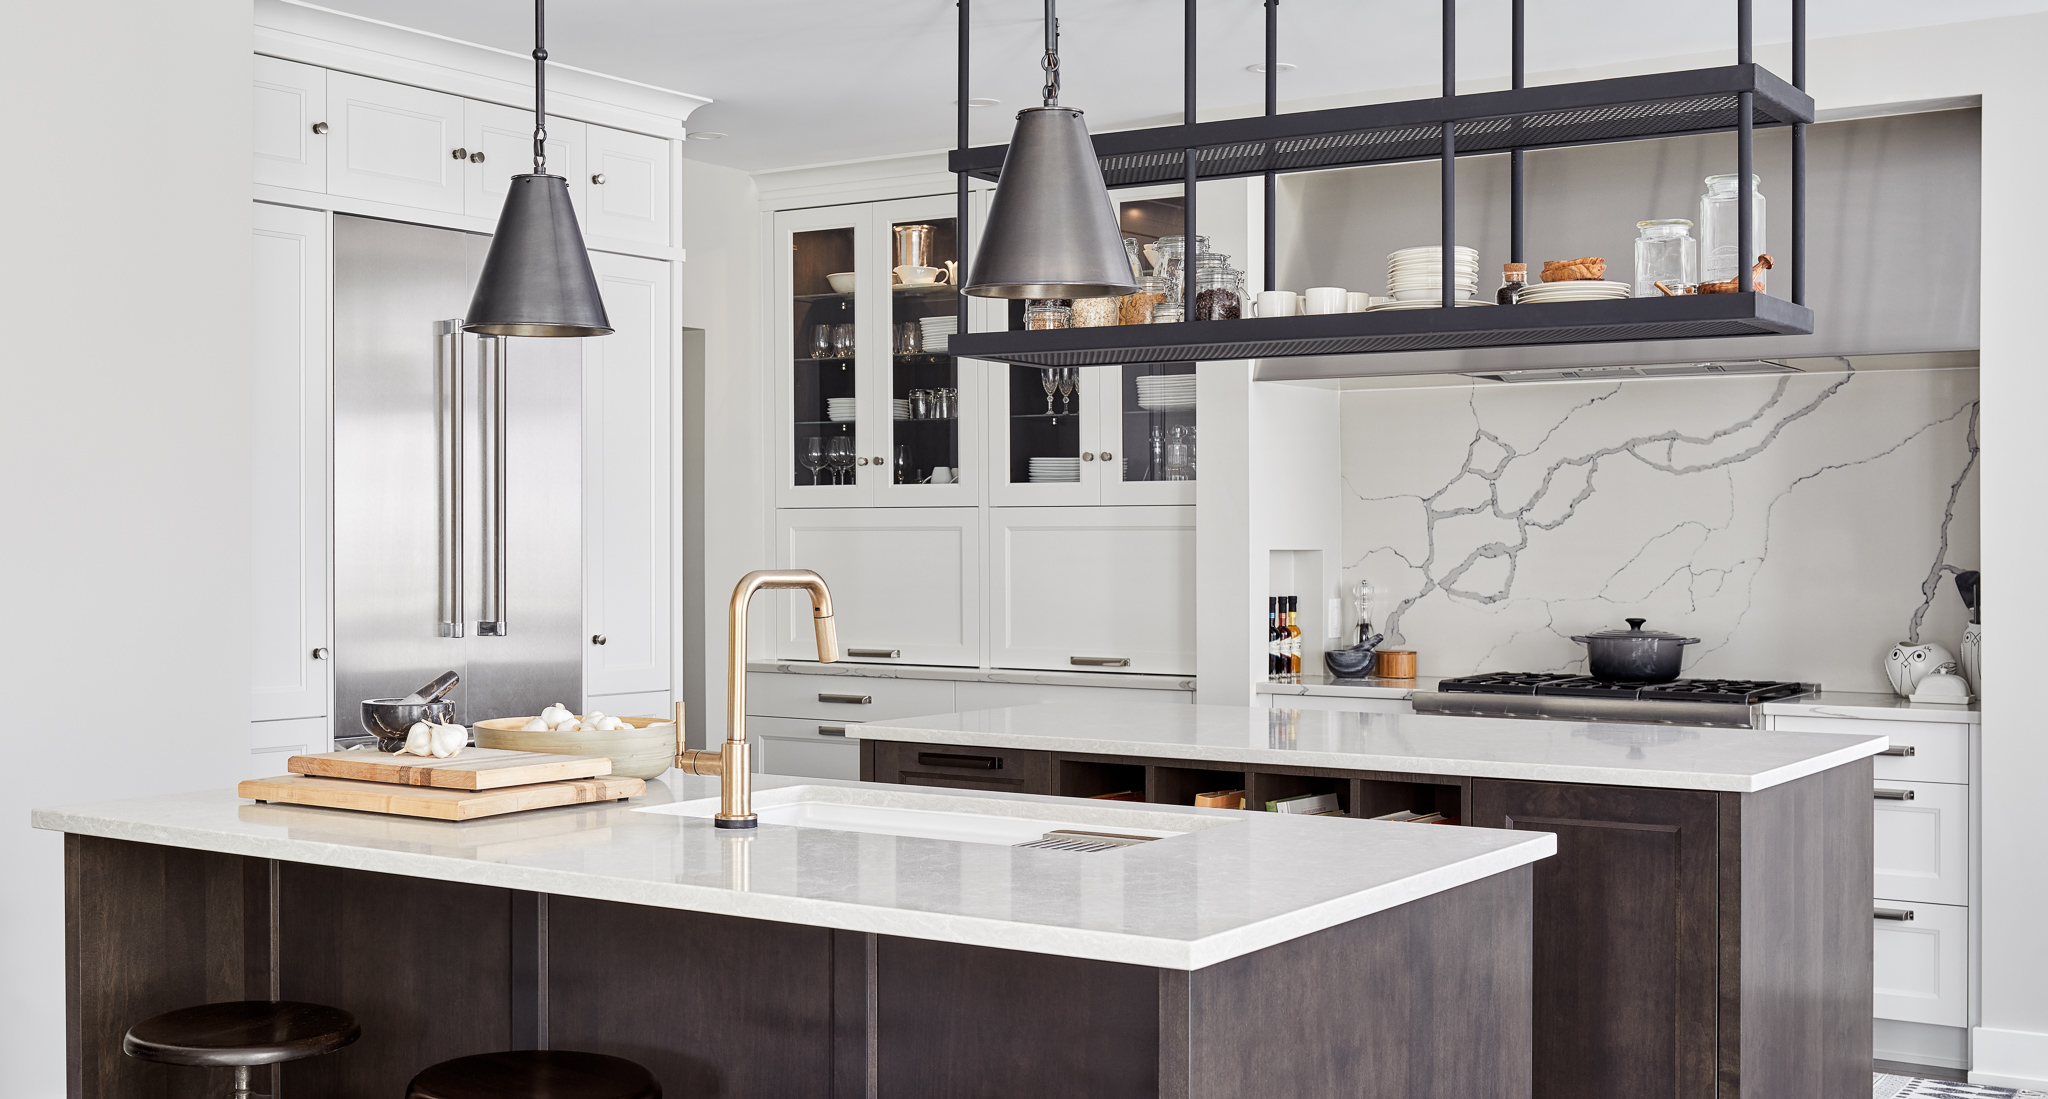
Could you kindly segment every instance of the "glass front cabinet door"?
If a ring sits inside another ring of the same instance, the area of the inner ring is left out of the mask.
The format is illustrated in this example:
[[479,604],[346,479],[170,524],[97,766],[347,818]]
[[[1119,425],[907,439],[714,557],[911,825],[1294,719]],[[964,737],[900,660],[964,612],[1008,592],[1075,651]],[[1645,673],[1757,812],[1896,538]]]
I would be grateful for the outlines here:
[[778,348],[778,507],[953,506],[978,503],[982,370],[964,369],[947,350],[957,326],[958,280],[964,251],[952,197],[939,197],[778,213]]
[[987,367],[992,392],[990,502],[1000,506],[1071,506],[1193,503],[1199,451],[1193,362],[1061,369],[996,363]]

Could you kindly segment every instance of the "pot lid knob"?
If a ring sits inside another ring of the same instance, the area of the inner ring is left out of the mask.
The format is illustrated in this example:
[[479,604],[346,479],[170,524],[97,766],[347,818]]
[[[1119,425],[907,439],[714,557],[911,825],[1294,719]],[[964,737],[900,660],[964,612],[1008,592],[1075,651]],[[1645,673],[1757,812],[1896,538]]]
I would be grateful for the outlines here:
[[1646,622],[1646,618],[1634,617],[1624,619],[1631,631],[1637,632],[1641,631]]

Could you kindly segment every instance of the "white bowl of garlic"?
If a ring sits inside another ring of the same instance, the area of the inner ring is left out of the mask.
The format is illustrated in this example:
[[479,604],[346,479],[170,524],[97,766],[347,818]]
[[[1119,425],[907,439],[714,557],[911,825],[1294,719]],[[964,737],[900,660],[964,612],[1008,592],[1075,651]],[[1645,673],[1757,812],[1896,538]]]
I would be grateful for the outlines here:
[[623,717],[594,712],[578,716],[557,703],[536,716],[479,720],[474,726],[476,746],[480,748],[605,757],[613,762],[612,776],[651,779],[670,769],[676,752],[674,721],[655,717]]

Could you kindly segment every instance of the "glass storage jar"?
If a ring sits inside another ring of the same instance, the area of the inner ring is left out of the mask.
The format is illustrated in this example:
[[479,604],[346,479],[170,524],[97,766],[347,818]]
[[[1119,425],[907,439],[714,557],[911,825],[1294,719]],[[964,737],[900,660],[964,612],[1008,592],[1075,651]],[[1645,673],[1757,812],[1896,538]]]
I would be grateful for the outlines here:
[[1168,299],[1171,290],[1171,281],[1163,277],[1151,276],[1142,276],[1137,279],[1137,291],[1120,299],[1120,323],[1124,325],[1151,323],[1153,306]]
[[1699,280],[1697,243],[1691,235],[1693,223],[1682,218],[1638,221],[1639,236],[1635,243],[1635,274],[1634,297],[1693,294]]
[[1218,320],[1239,319],[1242,315],[1243,284],[1242,273],[1229,266],[1227,254],[1203,253],[1196,257],[1195,320]]
[[[1718,282],[1737,278],[1743,263],[1739,250],[1739,176],[1732,173],[1705,177],[1706,191],[1700,198],[1699,282]],[[1765,230],[1765,202],[1761,192],[1760,177],[1752,175],[1751,180],[1754,255],[1767,252]],[[1759,271],[1757,281],[1764,282],[1764,275]],[[1739,285],[1738,290],[1749,290],[1749,285]]]
[[1023,320],[1025,330],[1032,331],[1070,328],[1072,312],[1065,299],[1032,299],[1026,303]]
[[1116,326],[1119,322],[1121,297],[1074,298],[1072,308],[1072,326],[1078,328]]
[[1170,300],[1156,303],[1152,306],[1149,323],[1181,323],[1185,318],[1184,304],[1178,300]]
[[[1185,237],[1177,235],[1158,238],[1154,246],[1156,261],[1152,275],[1168,279],[1176,291],[1181,285],[1181,273],[1185,265]],[[1211,238],[1201,235],[1196,235],[1196,256],[1207,252]]]

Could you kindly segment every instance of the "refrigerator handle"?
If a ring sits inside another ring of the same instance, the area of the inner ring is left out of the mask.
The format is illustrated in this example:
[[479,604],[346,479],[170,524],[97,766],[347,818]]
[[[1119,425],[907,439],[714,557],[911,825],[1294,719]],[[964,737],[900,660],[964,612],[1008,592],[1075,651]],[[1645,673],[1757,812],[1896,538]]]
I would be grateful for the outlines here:
[[484,573],[481,589],[483,605],[477,628],[478,636],[508,636],[506,612],[506,538],[507,370],[508,341],[503,337],[480,337],[479,341],[479,416],[482,434],[482,531],[487,542],[480,560]]
[[436,321],[436,387],[439,406],[439,472],[440,619],[439,632],[441,637],[460,638],[465,634],[464,581],[464,442],[463,345],[462,318]]

